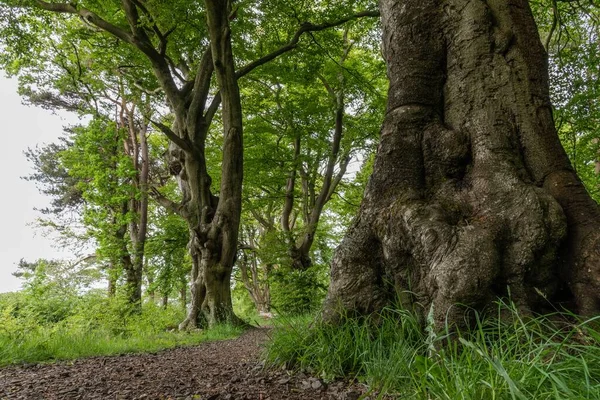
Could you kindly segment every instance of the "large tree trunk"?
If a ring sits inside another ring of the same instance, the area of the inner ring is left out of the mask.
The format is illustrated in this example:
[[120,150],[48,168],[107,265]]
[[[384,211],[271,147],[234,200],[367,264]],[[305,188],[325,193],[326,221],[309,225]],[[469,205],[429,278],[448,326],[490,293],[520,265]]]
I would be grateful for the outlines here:
[[359,215],[337,251],[332,264],[331,283],[325,306],[325,317],[333,321],[342,309],[362,314],[374,312],[395,299],[398,292],[403,305],[428,313],[432,306],[436,323],[459,323],[463,312],[457,303],[481,310],[499,296],[509,295],[522,312],[541,311],[548,301],[562,301],[584,314],[597,314],[600,304],[600,210],[584,188],[572,168],[555,131],[548,91],[547,60],[527,0],[490,0],[486,2],[463,0],[380,0],[380,7],[384,29],[383,42],[390,83],[388,104],[375,165]]
[[[185,173],[192,197],[186,214],[191,235],[190,249],[194,262],[192,277],[192,302],[186,320],[180,324],[180,329],[201,325],[204,318],[209,326],[225,322],[237,324],[242,323],[233,312],[230,290],[231,275],[237,251],[237,242],[241,211],[241,198],[243,173],[242,112],[231,44],[229,20],[232,5],[226,0],[206,0],[207,18],[211,47],[212,61],[220,92],[224,138],[220,190],[218,199],[210,194],[210,178],[207,173],[203,149],[193,157],[185,156]],[[198,131],[190,128],[195,122],[188,122],[188,131]],[[205,136],[208,127],[203,130]]]

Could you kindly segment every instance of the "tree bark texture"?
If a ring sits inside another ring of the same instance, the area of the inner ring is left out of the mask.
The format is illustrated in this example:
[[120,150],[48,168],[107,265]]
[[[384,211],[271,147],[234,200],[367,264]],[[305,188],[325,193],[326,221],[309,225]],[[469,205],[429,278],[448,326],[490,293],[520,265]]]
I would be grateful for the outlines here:
[[383,29],[383,46],[390,82],[387,113],[383,125],[374,169],[358,216],[335,254],[331,271],[331,284],[325,304],[325,317],[334,321],[342,310],[363,314],[375,312],[399,297],[404,306],[416,306],[425,315],[432,308],[437,325],[460,323],[464,313],[459,304],[481,309],[498,297],[508,295],[523,312],[541,311],[551,301],[562,301],[584,315],[597,314],[600,306],[600,211],[575,173],[559,141],[553,122],[549,93],[547,60],[527,0],[380,0]]
[[[243,170],[242,113],[239,90],[233,58],[229,20],[231,5],[229,0],[206,0],[207,17],[211,46],[208,54],[212,56],[212,63],[217,80],[222,107],[223,137],[223,158],[221,172],[221,183],[218,200],[210,192],[210,178],[207,173],[203,150],[195,153],[196,157],[185,156],[185,165],[188,183],[192,189],[200,184],[198,190],[191,191],[201,196],[188,204],[202,207],[202,209],[188,210],[188,223],[190,227],[191,238],[189,246],[193,258],[191,307],[186,320],[180,325],[180,329],[198,325],[204,317],[210,326],[221,322],[242,323],[234,314],[232,307],[230,281],[237,250],[237,243],[241,211]],[[204,145],[204,139],[193,143]]]

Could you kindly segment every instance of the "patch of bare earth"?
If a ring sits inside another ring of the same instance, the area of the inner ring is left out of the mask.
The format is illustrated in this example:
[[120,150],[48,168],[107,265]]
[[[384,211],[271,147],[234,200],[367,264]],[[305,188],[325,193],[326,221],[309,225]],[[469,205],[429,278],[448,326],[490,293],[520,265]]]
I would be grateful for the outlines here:
[[267,339],[267,329],[251,329],[235,340],[202,343],[198,346],[178,348],[149,354],[131,354],[119,356],[95,357],[68,362],[0,368],[0,399],[188,399],[215,400],[238,399],[330,399],[357,400],[365,390],[362,386],[343,382],[326,383],[316,378],[301,373],[263,368],[260,360],[261,346]]

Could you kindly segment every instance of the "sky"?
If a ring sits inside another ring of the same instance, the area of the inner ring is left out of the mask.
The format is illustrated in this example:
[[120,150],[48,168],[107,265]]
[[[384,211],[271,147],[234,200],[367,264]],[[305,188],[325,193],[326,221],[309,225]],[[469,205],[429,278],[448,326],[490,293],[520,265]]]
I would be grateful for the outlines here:
[[33,209],[46,207],[50,200],[38,192],[34,183],[20,178],[33,172],[31,166],[24,156],[24,151],[39,144],[54,142],[62,134],[63,126],[76,123],[77,118],[74,114],[64,113],[54,114],[50,111],[31,106],[25,106],[17,92],[17,79],[8,79],[0,70],[0,131],[3,138],[3,150],[0,156],[0,170],[2,174],[0,197],[0,293],[19,290],[21,281],[10,274],[16,270],[16,265],[21,258],[31,261],[41,258],[68,258],[68,256],[53,246],[52,240],[43,236],[41,232],[32,226],[39,214]]

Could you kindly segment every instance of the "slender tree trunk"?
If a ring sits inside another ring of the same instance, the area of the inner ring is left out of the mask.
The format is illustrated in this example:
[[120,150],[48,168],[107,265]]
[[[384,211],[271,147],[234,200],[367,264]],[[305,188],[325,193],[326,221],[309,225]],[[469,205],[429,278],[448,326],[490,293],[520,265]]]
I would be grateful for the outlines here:
[[463,316],[459,304],[481,309],[509,291],[513,301],[525,312],[542,310],[551,301],[572,301],[583,315],[599,312],[600,266],[600,211],[574,172],[555,132],[548,90],[547,61],[527,0],[493,0],[485,2],[462,0],[380,0],[380,7],[384,31],[383,42],[390,83],[388,104],[375,165],[360,212],[334,257],[324,316],[334,321],[342,308],[361,314],[375,312],[399,295],[404,305],[428,313],[432,308],[437,323],[459,324]]
[[[144,256],[144,263],[143,274],[146,278],[147,282],[147,289],[148,295],[153,304],[156,300],[156,287],[154,286],[156,275],[154,270],[150,270],[148,263],[148,258]],[[158,291],[161,292],[161,290]]]
[[[303,173],[304,183],[304,198],[305,218],[305,226],[302,234],[296,241],[291,229],[290,219],[295,199],[294,194],[296,175],[301,147],[300,136],[296,137],[294,143],[294,169],[288,178],[286,188],[286,197],[282,214],[281,223],[282,228],[287,237],[288,253],[290,257],[292,269],[303,271],[311,267],[312,261],[310,254],[320,219],[325,206],[330,199],[345,174],[350,158],[347,154],[341,155],[341,143],[344,131],[343,121],[345,113],[344,93],[342,88],[336,92],[322,76],[320,78],[335,104],[335,125],[329,151],[326,169],[322,176],[323,182],[318,195],[312,193],[317,175],[313,175],[313,182],[308,183],[308,174]],[[349,46],[339,62],[343,64],[348,54]],[[343,87],[343,74],[340,78],[340,83]],[[336,166],[340,167],[336,174],[335,170]],[[311,187],[310,194],[308,188]]]
[[[125,290],[128,302],[133,306],[133,311],[137,312],[141,311],[141,273],[139,274],[135,271],[133,261],[127,245],[126,236],[128,228],[128,224],[124,223],[116,230],[115,238],[117,245],[118,258],[118,263],[125,274]],[[128,201],[123,201],[120,213],[123,218],[129,210]]]
[[[133,241],[132,246],[135,248],[132,255],[125,240],[125,233],[127,230],[127,224],[120,228],[119,236],[119,240],[121,247],[120,251],[121,255],[121,261],[125,274],[127,295],[129,303],[134,306],[135,310],[141,311],[143,259],[145,236],[143,242],[139,241],[136,234],[136,241]],[[128,212],[128,205],[124,204],[123,210],[124,214]],[[134,202],[131,199],[129,203]],[[131,225],[129,223],[131,233]]]
[[259,264],[256,256],[254,256],[251,265],[252,278],[255,294],[255,303],[257,310],[260,314],[265,314],[270,312],[271,303],[270,298],[269,275],[272,268],[269,264],[265,265],[264,270],[264,275],[262,279],[259,274]]
[[137,311],[141,311],[142,289],[142,281],[144,266],[144,257],[148,220],[148,195],[149,161],[148,146],[146,137],[148,122],[138,125],[135,113],[135,105],[129,105],[123,96],[121,103],[119,119],[119,126],[129,132],[123,143],[125,153],[131,160],[132,164],[136,171],[136,176],[130,181],[137,191],[123,206],[123,217],[128,213],[133,213],[128,224],[128,228],[132,251],[128,250],[127,245],[122,238],[123,265],[126,275],[126,282],[129,301]]
[[269,313],[271,305],[270,296],[269,275],[273,267],[268,264],[264,267],[262,279],[259,270],[259,263],[255,252],[256,244],[252,237],[248,238],[252,252],[251,261],[245,252],[242,254],[242,260],[238,262],[241,274],[241,279],[257,311],[261,314]]
[[[140,289],[140,302],[141,296],[142,278],[144,269],[145,251],[145,247],[147,235],[148,217],[148,203],[149,197],[148,190],[149,168],[149,162],[148,145],[146,136],[148,125],[146,124],[140,128],[134,126],[133,122],[130,122],[130,128],[132,139],[139,138],[139,150],[141,156],[139,162],[137,152],[134,153],[136,158],[135,163],[137,171],[137,181],[135,185],[139,194],[139,198],[130,199],[135,215],[135,219],[130,225],[130,232],[133,248],[133,269],[138,281],[136,284]],[[136,139],[132,141],[136,144]],[[133,119],[133,111],[131,116]]]
[[183,281],[180,290],[180,301],[181,305],[184,310],[187,308],[187,294],[188,290],[187,283]]
[[116,292],[116,284],[117,278],[115,270],[117,268],[114,262],[111,261],[108,265],[108,275],[107,279],[108,281],[107,292],[109,297],[111,298],[115,296]]
[[[269,281],[269,277],[273,268],[272,264],[267,264],[265,267],[265,276],[261,286],[259,283],[258,287],[260,295],[257,305],[257,309],[260,315],[271,315],[271,298]],[[258,267],[256,264],[256,268]]]

